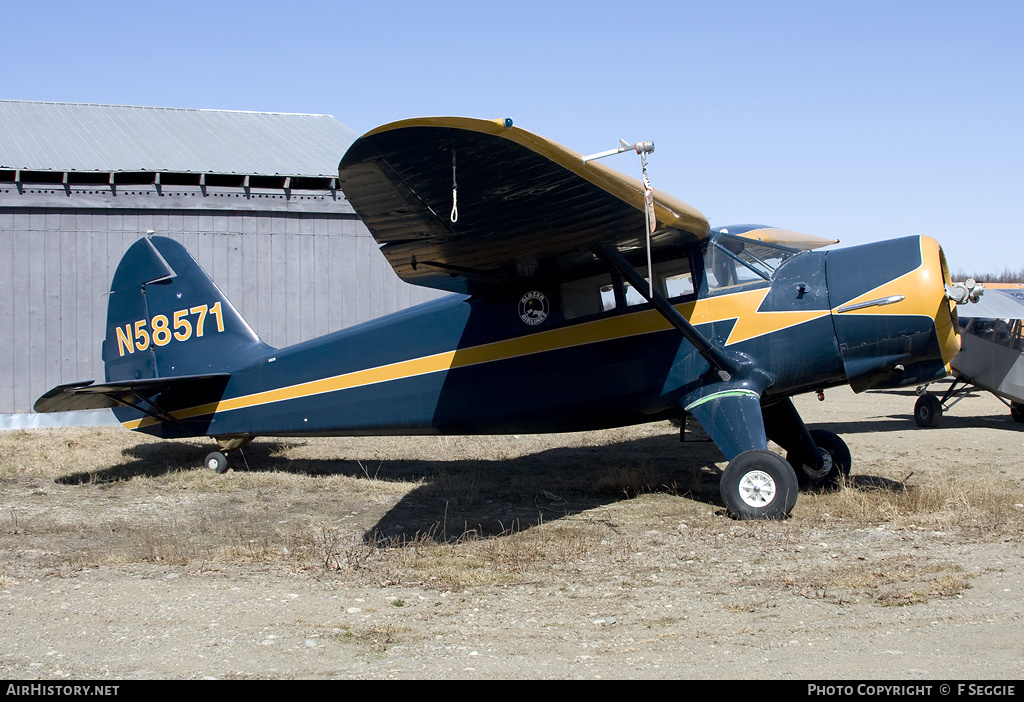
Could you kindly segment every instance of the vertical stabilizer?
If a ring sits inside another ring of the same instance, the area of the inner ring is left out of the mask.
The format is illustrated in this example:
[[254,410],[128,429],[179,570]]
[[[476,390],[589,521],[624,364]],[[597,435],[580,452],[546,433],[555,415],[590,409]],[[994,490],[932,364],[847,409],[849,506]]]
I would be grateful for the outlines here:
[[182,245],[166,237],[146,237],[134,243],[123,256],[114,275],[109,296],[106,339],[103,346],[103,356],[108,381],[134,380],[229,371],[241,362],[268,349],[211,279]]

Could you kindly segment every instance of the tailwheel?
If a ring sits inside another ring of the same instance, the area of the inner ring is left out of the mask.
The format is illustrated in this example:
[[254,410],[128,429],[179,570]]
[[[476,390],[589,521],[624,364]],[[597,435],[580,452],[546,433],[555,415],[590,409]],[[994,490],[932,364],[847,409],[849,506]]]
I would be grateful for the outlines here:
[[720,485],[721,495],[729,514],[736,519],[781,519],[787,517],[796,503],[798,491],[798,482],[792,466],[780,456],[768,450],[754,449],[738,454],[729,464],[723,474]]
[[209,469],[219,474],[225,473],[228,469],[228,460],[224,453],[217,451],[208,454],[203,464]]
[[924,428],[938,427],[940,423],[943,411],[942,403],[935,395],[929,394],[923,394],[918,399],[915,405],[915,421],[918,426]]
[[851,471],[852,459],[849,449],[843,440],[836,434],[826,430],[816,429],[808,432],[821,453],[822,463],[820,469],[803,463],[791,452],[787,453],[786,459],[794,469],[800,489],[823,490],[837,489],[845,483]]

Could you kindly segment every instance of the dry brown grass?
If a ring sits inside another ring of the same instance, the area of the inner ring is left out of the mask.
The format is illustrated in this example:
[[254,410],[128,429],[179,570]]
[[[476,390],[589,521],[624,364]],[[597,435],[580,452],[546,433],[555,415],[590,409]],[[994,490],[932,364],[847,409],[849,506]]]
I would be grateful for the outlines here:
[[[522,437],[257,440],[235,462],[236,469],[223,477],[195,467],[209,448],[203,441],[161,442],[117,429],[42,430],[0,433],[0,492],[6,524],[0,535],[0,552],[59,571],[105,565],[158,564],[195,570],[249,564],[378,585],[411,584],[447,591],[572,578],[620,590],[654,578],[756,587],[758,595],[738,599],[727,606],[764,608],[782,592],[832,601],[900,605],[962,594],[974,575],[959,571],[954,558],[920,558],[900,551],[966,539],[1020,540],[1024,530],[1024,486],[996,472],[964,480],[937,474],[902,481],[857,473],[845,491],[802,495],[792,520],[769,523],[736,523],[724,517],[717,496],[718,472],[724,464],[712,446],[690,447],[684,463],[672,427],[652,425],[622,431],[560,437]],[[385,648],[395,632],[361,632],[353,635]],[[8,566],[0,571],[0,582],[19,576]],[[880,557],[872,547],[876,542],[885,546]],[[825,541],[842,545],[818,548]]]
[[924,480],[915,480],[912,476],[906,483],[891,481],[879,488],[868,481],[853,480],[847,488],[833,493],[801,496],[800,520],[858,527],[886,524],[897,527],[924,528],[942,530],[965,530],[996,535],[1005,534],[1020,535],[1024,526],[1024,488],[997,475],[967,479],[948,476],[934,476]]

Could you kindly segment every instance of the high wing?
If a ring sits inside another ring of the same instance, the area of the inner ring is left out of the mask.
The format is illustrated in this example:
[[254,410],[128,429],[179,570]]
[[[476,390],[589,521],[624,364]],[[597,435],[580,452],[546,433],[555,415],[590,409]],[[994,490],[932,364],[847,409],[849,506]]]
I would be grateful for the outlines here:
[[[596,263],[595,250],[611,246],[624,251],[645,246],[644,188],[640,181],[623,175],[599,162],[585,162],[580,154],[502,120],[494,121],[447,117],[404,120],[377,128],[354,142],[339,165],[339,180],[345,195],[373,235],[390,264],[402,279],[414,284],[462,293],[537,277],[582,272]],[[696,245],[710,234],[708,221],[697,209],[656,190],[654,198],[657,227],[651,246]]]

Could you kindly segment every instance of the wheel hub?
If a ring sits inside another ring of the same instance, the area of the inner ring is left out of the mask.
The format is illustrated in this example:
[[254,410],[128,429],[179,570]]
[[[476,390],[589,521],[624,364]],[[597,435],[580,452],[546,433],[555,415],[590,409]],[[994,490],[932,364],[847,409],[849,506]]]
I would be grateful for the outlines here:
[[811,466],[804,466],[804,470],[806,474],[814,478],[821,478],[827,476],[832,469],[833,465],[833,460],[831,454],[826,450],[819,447],[818,450],[821,457],[822,466],[819,470]]
[[758,508],[763,507],[771,503],[775,496],[777,488],[774,480],[767,472],[755,470],[747,473],[740,479],[738,489],[740,497],[748,506]]

